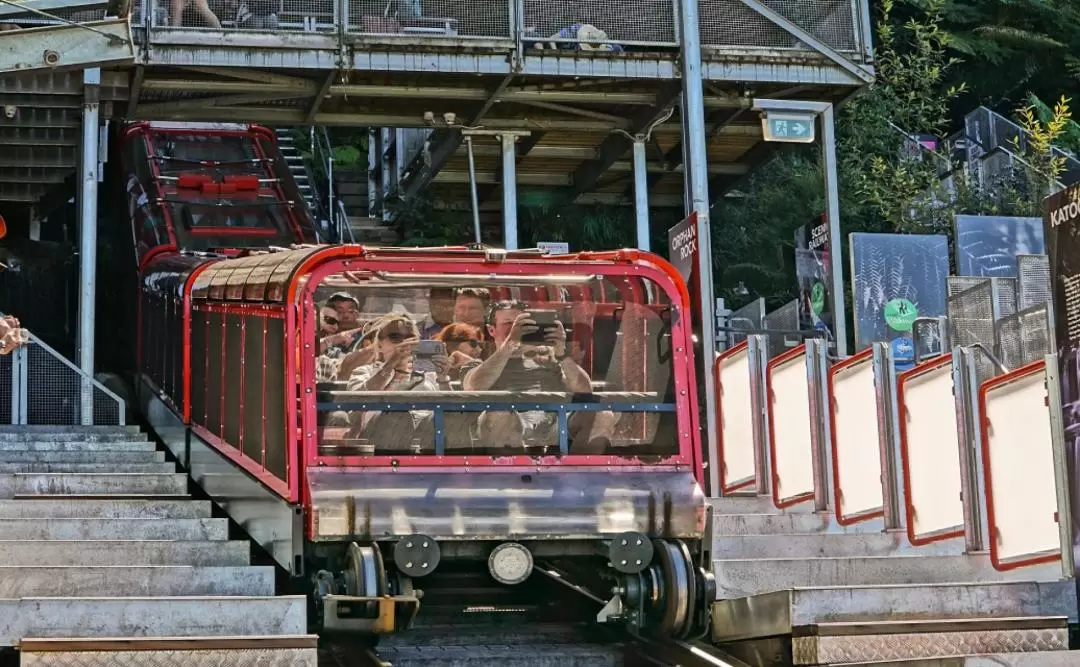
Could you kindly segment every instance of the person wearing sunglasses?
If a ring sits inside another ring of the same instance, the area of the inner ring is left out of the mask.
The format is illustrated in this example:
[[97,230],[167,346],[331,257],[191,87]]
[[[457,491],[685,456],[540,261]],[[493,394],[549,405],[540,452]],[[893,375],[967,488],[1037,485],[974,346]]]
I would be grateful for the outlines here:
[[[420,340],[417,325],[405,315],[391,314],[382,319],[374,337],[375,362],[356,368],[349,377],[347,388],[351,391],[431,391],[449,390],[450,377],[446,374],[452,365],[447,355],[434,355],[431,360],[436,372],[414,373],[415,349]],[[405,449],[413,442],[434,443],[433,412],[426,410],[414,410],[407,412],[383,412],[371,411],[353,419],[353,424],[358,424],[361,437],[371,440],[381,449]]]
[[[485,361],[471,363],[464,371],[462,384],[465,391],[503,391],[516,394],[533,391],[592,394],[591,378],[567,352],[565,327],[558,319],[545,336],[545,344],[523,343],[522,338],[540,331],[526,304],[518,301],[501,301],[492,305],[487,318],[487,328],[494,342],[494,351]],[[521,446],[523,442],[536,440],[550,445],[558,438],[557,413],[544,411],[486,412],[480,415],[479,434],[486,447],[496,448]],[[618,417],[609,410],[591,413],[582,412],[571,415],[568,422],[571,441],[571,454],[603,453],[609,445]]]

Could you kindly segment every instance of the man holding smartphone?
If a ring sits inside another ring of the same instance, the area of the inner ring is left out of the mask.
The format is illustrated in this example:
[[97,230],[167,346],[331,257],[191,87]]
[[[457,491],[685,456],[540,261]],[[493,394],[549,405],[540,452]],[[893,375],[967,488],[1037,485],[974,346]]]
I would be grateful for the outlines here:
[[[494,352],[485,360],[463,367],[463,388],[466,392],[491,390],[518,393],[533,391],[582,393],[592,393],[591,378],[566,351],[566,329],[552,311],[529,310],[527,305],[518,301],[502,301],[492,305],[487,318],[487,329],[495,344]],[[486,446],[498,448],[520,446],[526,440],[539,440],[549,444],[557,439],[557,414],[545,411],[522,412],[485,412],[480,415],[480,437]],[[574,413],[569,420],[572,454],[602,453],[610,443],[618,417],[609,410],[595,413]]]

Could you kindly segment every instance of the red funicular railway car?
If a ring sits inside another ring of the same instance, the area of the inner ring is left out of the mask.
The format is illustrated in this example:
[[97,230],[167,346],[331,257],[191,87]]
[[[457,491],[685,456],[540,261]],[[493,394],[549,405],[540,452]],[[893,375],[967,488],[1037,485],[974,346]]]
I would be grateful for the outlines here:
[[[557,574],[610,600],[604,615],[684,638],[705,630],[714,587],[709,565],[687,290],[671,265],[653,255],[632,250],[559,256],[467,248],[407,249],[314,244],[310,215],[289,201],[296,188],[280,176],[272,134],[258,127],[205,128],[136,125],[126,134],[134,231],[140,257],[138,370],[140,400],[154,428],[199,484],[314,597],[324,628],[382,634],[404,628],[419,604],[417,590],[449,568],[472,567],[504,586],[520,584],[534,572]],[[356,330],[343,350],[326,347],[334,328]],[[171,160],[158,155],[166,143],[173,148]]]

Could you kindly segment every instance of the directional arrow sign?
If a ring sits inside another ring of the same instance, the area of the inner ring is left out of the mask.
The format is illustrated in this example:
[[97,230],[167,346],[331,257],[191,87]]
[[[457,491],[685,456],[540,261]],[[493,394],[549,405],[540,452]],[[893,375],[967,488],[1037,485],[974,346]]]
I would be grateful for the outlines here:
[[767,112],[763,117],[763,132],[765,140],[772,142],[810,143],[815,142],[816,130],[814,113],[783,112],[785,113]]

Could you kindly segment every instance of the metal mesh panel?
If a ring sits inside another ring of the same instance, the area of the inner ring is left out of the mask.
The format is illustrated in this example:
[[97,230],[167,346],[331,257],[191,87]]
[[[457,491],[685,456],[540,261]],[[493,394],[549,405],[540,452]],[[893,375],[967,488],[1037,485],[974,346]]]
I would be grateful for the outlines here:
[[[23,347],[0,359],[0,423],[42,425],[79,425],[83,423],[84,401],[88,411],[89,423],[97,425],[116,425],[124,423],[124,403],[54,350],[32,336]],[[14,403],[21,403],[21,409],[14,410]]]
[[995,343],[994,322],[993,290],[990,280],[984,279],[982,283],[949,297],[948,302],[948,312],[951,347],[972,345],[978,343],[988,346],[992,349]]
[[[799,328],[799,313],[797,300],[793,300],[764,316],[764,329],[795,331]],[[781,334],[769,334],[769,348],[768,353],[770,358],[778,355],[790,348],[795,347],[801,343],[800,337]]]
[[936,318],[934,319],[920,319],[913,322],[912,338],[917,359],[924,359],[942,354],[947,350],[947,341],[943,340],[943,333],[948,334],[943,329],[946,325],[946,318]]
[[[782,28],[737,0],[701,0],[699,7],[699,24],[703,46],[736,47],[754,47],[774,49],[811,50]],[[841,51],[856,51],[855,27],[852,3],[842,0],[763,0],[763,4],[834,49]]]
[[589,50],[594,49],[610,50],[618,44],[667,45],[674,46],[677,42],[675,23],[676,12],[674,0],[636,0],[632,3],[616,0],[586,3],[575,0],[524,0],[524,26],[527,44],[533,48],[552,49],[556,48]]
[[1052,297],[1049,259],[1047,255],[1017,255],[1018,270],[1017,307],[1022,310],[1026,310],[1035,306],[1050,302]]
[[481,0],[348,0],[348,32],[372,35],[493,38],[511,38],[510,0],[485,1]]
[[997,338],[1000,357],[1003,364],[1009,368],[1013,369],[1038,360],[1050,351],[1050,339],[1048,309],[1046,304],[1042,304],[999,320],[997,327]]
[[0,357],[0,424],[12,424],[12,369],[13,363],[10,355]]
[[[759,298],[732,312],[728,325],[733,329],[740,329],[753,331],[763,329],[766,317],[764,299]],[[729,332],[732,347],[746,340],[747,335],[733,332]]]
[[209,14],[199,10],[197,3],[189,2],[180,17],[171,16],[172,3],[167,0],[143,0],[136,15],[141,23],[152,17],[152,25],[156,27],[195,28],[222,28],[230,30],[331,31],[335,30],[335,0],[229,0],[225,2],[207,2]]
[[1017,289],[1017,280],[1014,278],[1001,278],[996,277],[991,279],[991,281],[995,288],[997,301],[997,317],[1003,317],[1017,313],[1016,293]]
[[988,282],[989,278],[974,276],[950,276],[947,280],[947,294],[950,298],[971,288]]

